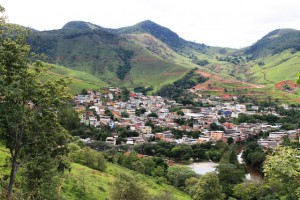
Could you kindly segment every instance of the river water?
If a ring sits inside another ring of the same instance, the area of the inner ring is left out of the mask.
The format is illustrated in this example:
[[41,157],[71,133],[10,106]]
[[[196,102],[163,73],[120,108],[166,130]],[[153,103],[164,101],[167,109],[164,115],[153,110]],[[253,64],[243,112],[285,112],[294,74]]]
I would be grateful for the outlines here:
[[[188,166],[192,168],[193,171],[200,175],[205,174],[209,172],[213,172],[215,171],[217,166],[218,166],[218,163],[210,162],[196,162],[198,163],[189,164]],[[246,169],[247,173],[245,175],[246,179],[251,180],[262,180],[263,177],[261,173],[256,170],[252,167],[248,165],[246,165]],[[241,156],[242,156],[242,150],[237,156],[238,160],[240,164],[243,164],[244,162]]]

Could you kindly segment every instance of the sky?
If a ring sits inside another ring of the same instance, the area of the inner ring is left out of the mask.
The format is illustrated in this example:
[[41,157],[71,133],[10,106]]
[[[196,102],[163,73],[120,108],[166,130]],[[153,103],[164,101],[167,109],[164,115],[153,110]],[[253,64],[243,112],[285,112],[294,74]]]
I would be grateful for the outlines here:
[[292,28],[300,30],[300,0],[0,0],[0,5],[4,6],[10,23],[14,23],[40,30],[49,30],[62,28],[64,24],[70,21],[86,21],[107,28],[117,28],[129,26],[145,20],[150,20],[170,29],[175,32],[181,37],[187,40],[214,46],[238,48],[249,46],[271,31],[280,28]]

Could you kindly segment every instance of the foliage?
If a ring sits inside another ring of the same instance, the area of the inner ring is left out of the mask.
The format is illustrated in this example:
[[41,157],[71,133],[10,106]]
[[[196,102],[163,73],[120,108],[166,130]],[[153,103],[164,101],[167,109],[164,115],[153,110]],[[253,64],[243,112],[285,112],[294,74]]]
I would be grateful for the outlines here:
[[58,114],[59,122],[66,130],[71,131],[78,129],[80,126],[80,120],[78,114],[71,105],[70,105],[67,104],[61,107],[60,108]]
[[79,164],[73,163],[71,165],[71,170],[69,173],[65,173],[63,178],[60,183],[57,193],[58,199],[77,200],[77,199],[84,200],[106,200],[111,198],[111,195],[114,181],[116,181],[121,174],[126,174],[133,181],[140,186],[146,190],[147,197],[146,199],[150,198],[152,199],[165,193],[169,194],[170,192],[176,198],[184,200],[188,200],[191,199],[189,195],[171,186],[164,183],[157,183],[157,179],[137,173],[134,171],[127,169],[116,164],[107,163],[107,167],[104,172],[100,172]]
[[151,117],[158,118],[158,117],[157,113],[151,112],[150,115],[149,113],[147,117]]
[[224,127],[222,125],[218,125],[214,122],[213,121],[210,125],[210,129],[213,131],[218,130],[224,131]]
[[146,111],[146,109],[144,108],[140,108],[142,109],[137,109],[135,110],[135,114],[136,116],[140,116],[140,115],[145,113]]
[[279,53],[287,49],[294,49],[298,51],[300,50],[300,46],[299,45],[298,40],[300,36],[300,32],[298,30],[288,29],[277,29],[269,33],[253,45],[246,49],[245,53],[248,54],[252,54],[254,58],[255,57],[261,57],[274,54]]
[[71,143],[68,145],[69,157],[72,162],[80,163],[81,164],[96,170],[104,171],[106,168],[106,161],[102,153],[98,151],[90,149],[89,147],[84,147],[82,148],[75,143]]
[[155,157],[151,157],[139,158],[137,153],[133,152],[131,152],[127,155],[119,155],[117,162],[121,165],[129,169],[137,171],[137,172],[151,176],[155,176],[161,178],[165,177],[166,175],[166,171],[168,167],[166,163],[160,158]]
[[196,176],[196,173],[190,168],[186,166],[175,165],[168,168],[168,171],[167,175],[169,182],[173,185],[177,187],[185,187],[185,181],[190,178]]
[[134,92],[138,93],[142,93],[144,95],[148,94],[146,93],[153,90],[153,86],[149,86],[151,87],[136,87],[134,88]]
[[131,177],[123,173],[121,174],[120,174],[114,182],[111,188],[111,199],[114,200],[137,200],[146,199],[147,195],[145,188],[139,184]]
[[247,115],[242,113],[234,120],[236,124],[245,123],[257,123],[268,122],[269,124],[273,124],[279,121],[279,117],[276,116],[271,114],[263,115],[255,115],[257,114],[251,115]]
[[124,111],[124,112],[121,113],[121,117],[126,118],[130,117],[129,116],[129,114],[128,113]]
[[299,181],[299,169],[300,165],[299,158],[299,150],[288,147],[279,147],[274,148],[273,154],[267,155],[266,159],[264,163],[264,172],[265,178],[261,181],[250,181],[248,180],[238,184],[233,188],[234,196],[240,199],[253,200],[260,199],[258,200],[269,199],[275,200],[284,199],[299,199],[300,194]]
[[206,81],[208,79],[199,74],[195,74],[194,71],[196,70],[192,70],[188,73],[182,78],[176,81],[172,84],[169,84],[162,87],[157,93],[159,96],[166,97],[172,99],[178,99],[182,96],[183,96],[186,89],[189,89],[196,85],[198,83],[202,83]]
[[254,142],[248,142],[250,143],[246,144],[246,148],[243,152],[242,157],[244,161],[248,164],[249,164],[260,171],[262,171],[262,166],[265,159],[265,154],[263,150],[257,142],[253,141]]
[[70,96],[67,91],[67,85],[64,80],[40,82],[40,79],[48,69],[39,61],[32,63],[30,58],[34,56],[30,52],[30,48],[26,43],[27,31],[16,25],[6,24],[4,20],[0,22],[0,49],[0,93],[1,99],[0,108],[1,112],[0,123],[0,130],[1,138],[5,138],[5,144],[10,151],[11,157],[10,163],[11,171],[7,188],[7,199],[11,199],[14,185],[19,169],[23,167],[26,184],[34,198],[43,198],[47,183],[50,183],[54,174],[58,172],[57,168],[62,161],[62,156],[66,152],[64,147],[69,137],[67,131],[60,125],[58,116],[59,108],[69,100]]
[[225,199],[225,195],[222,191],[221,184],[220,186],[219,180],[217,174],[210,172],[200,177],[198,182],[196,186],[195,187],[195,194],[193,195],[193,199],[196,200],[209,200],[207,199],[214,200],[218,200]]
[[259,192],[259,188],[263,185],[262,184],[261,182],[253,181],[246,181],[242,183],[236,185],[233,190],[234,190],[234,196],[244,200],[252,200],[257,199],[261,196]]
[[299,159],[300,151],[296,149],[292,149],[288,147],[277,147],[272,155],[268,155],[265,162],[264,167],[264,171],[267,181],[278,183],[282,185],[283,194],[288,195],[290,199],[295,198],[300,198],[300,163]]
[[180,144],[175,146],[171,149],[170,156],[171,157],[172,157],[176,159],[184,160],[188,161],[191,158],[192,154],[192,147],[191,149],[190,145],[184,144]]
[[126,50],[121,48],[117,50],[119,56],[123,63],[123,65],[119,65],[117,69],[116,73],[119,79],[123,80],[125,78],[126,74],[130,72],[131,66],[130,59],[133,57],[134,53],[132,50]]
[[244,174],[245,170],[243,168],[239,168],[235,165],[231,164],[221,164],[217,166],[217,173],[219,180],[224,192],[227,196],[232,196],[233,192],[233,187],[237,184],[242,182],[245,175]]

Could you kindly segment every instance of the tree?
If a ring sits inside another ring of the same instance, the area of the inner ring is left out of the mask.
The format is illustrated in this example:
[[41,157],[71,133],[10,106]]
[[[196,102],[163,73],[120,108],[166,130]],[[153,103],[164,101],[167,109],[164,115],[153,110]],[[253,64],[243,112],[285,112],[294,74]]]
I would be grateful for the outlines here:
[[[30,52],[30,47],[26,43],[26,38],[28,31],[16,25],[6,24],[5,20],[1,17],[0,22],[0,93],[1,100],[0,105],[0,134],[10,152],[11,157],[10,166],[11,166],[6,198],[11,200],[14,185],[16,180],[17,173],[21,167],[33,171],[38,170],[39,173],[26,173],[28,182],[32,184],[32,189],[36,191],[36,194],[40,194],[40,189],[54,176],[46,176],[49,170],[59,166],[62,161],[62,156],[65,152],[65,145],[69,136],[67,132],[59,123],[58,116],[59,108],[63,105],[70,99],[70,95],[68,94],[66,81],[61,79],[56,81],[41,81],[47,69],[43,63],[39,61],[32,63],[31,59],[33,56]],[[49,166],[45,166],[46,172],[37,168],[43,165],[47,165],[48,162]],[[0,5],[0,12],[4,10]]]
[[138,200],[147,199],[147,193],[143,186],[140,185],[135,179],[135,177],[133,177],[129,176],[124,173],[123,173],[119,175],[112,185],[111,190],[111,199],[114,200]]
[[286,199],[295,199],[300,198],[300,162],[299,158],[300,152],[299,150],[288,147],[277,147],[274,151],[273,155],[268,155],[265,162],[264,167],[264,171],[266,179],[270,182],[273,182],[281,184],[284,195],[285,194],[289,197]]
[[249,142],[246,146],[246,150],[244,150],[242,155],[243,161],[244,159],[246,163],[249,164],[259,170],[261,170],[263,162],[264,162],[265,158],[265,154],[263,150],[258,144],[258,143],[254,141],[255,142]]
[[234,143],[234,139],[231,137],[230,136],[227,140],[227,142],[230,146],[230,144]]
[[217,166],[218,176],[220,183],[221,184],[223,189],[227,196],[231,196],[233,193],[233,187],[237,184],[243,181],[244,175],[244,170],[242,169],[238,169],[237,166],[236,166],[232,164],[219,164],[221,165]]
[[177,187],[184,187],[185,185],[185,180],[196,176],[196,173],[189,168],[190,167],[184,166],[172,166],[168,168],[167,177],[171,184]]
[[80,119],[77,111],[73,110],[75,109],[69,105],[64,105],[64,106],[60,108],[58,113],[59,121],[59,122],[66,130],[71,131],[77,129],[80,125]]
[[154,113],[152,112],[147,116],[150,117],[158,118],[158,117],[157,113]]
[[234,192],[234,196],[240,198],[238,199],[249,200],[253,200],[258,199],[261,195],[258,189],[262,187],[262,183],[258,181],[245,181],[245,182],[235,185],[233,190]]
[[170,153],[173,158],[184,160],[189,160],[191,157],[193,153],[193,151],[191,147],[192,146],[190,146],[186,144],[179,144],[172,148],[172,149]]
[[225,195],[222,191],[222,189],[219,183],[219,181],[218,177],[216,173],[210,172],[200,177],[198,182],[196,186],[196,191],[192,198],[195,200],[220,200],[225,199]]
[[121,117],[126,118],[130,117],[129,116],[129,114],[125,111],[121,113]]

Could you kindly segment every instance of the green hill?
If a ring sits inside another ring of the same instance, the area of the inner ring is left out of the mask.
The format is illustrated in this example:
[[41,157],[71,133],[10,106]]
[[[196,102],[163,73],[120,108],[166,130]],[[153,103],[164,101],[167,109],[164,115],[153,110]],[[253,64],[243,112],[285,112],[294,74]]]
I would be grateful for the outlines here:
[[276,29],[265,36],[259,40],[254,44],[245,50],[245,54],[254,56],[252,57],[255,58],[260,58],[266,56],[273,55],[277,53],[280,53],[287,49],[291,49],[295,51],[299,51],[300,49],[300,32],[299,30],[291,29]]
[[[60,199],[77,200],[104,200],[109,199],[111,187],[110,187],[112,183],[120,173],[124,173],[143,185],[148,193],[152,195],[158,195],[165,192],[169,193],[173,195],[179,200],[190,200],[191,198],[189,195],[179,190],[172,186],[162,183],[157,183],[156,179],[133,171],[115,164],[107,163],[107,169],[103,172],[98,171],[76,163],[71,163],[71,171],[65,173],[61,179],[61,183],[58,190]],[[0,164],[1,168],[0,173],[0,180],[6,175],[10,173],[5,166],[5,160],[9,157],[9,153],[7,149],[0,143]],[[1,192],[1,186],[0,188],[0,194]]]
[[[131,37],[126,34],[113,33],[109,29],[105,29],[99,26],[85,22],[76,21],[67,23],[62,29],[49,31],[33,32],[27,40],[32,47],[32,51],[40,54],[44,54],[47,56],[44,61],[66,67],[71,69],[88,73],[100,79],[110,85],[124,85],[128,87],[145,86],[150,86],[159,87],[164,84],[174,81],[181,77],[192,67],[198,67],[192,61],[184,56],[180,55],[154,36],[150,35],[153,39],[154,43],[148,44],[149,40],[145,40],[144,34],[131,34]],[[144,39],[140,40],[142,36]]]
[[111,183],[115,180],[117,175],[121,173],[125,173],[144,186],[149,194],[154,195],[158,195],[164,192],[167,192],[174,195],[178,200],[188,200],[192,198],[189,195],[169,185],[165,184],[158,184],[155,179],[148,176],[143,175],[114,164],[109,164],[105,172],[100,172],[96,170],[91,169],[82,165],[73,163],[71,166],[72,168],[71,172],[65,174],[65,178],[62,184],[61,191],[61,195],[62,199],[77,200],[77,199],[86,200],[102,200],[109,199]]
[[195,49],[202,52],[205,52],[206,48],[209,48],[206,45],[188,41],[185,40],[180,37],[174,32],[167,28],[153,22],[149,20],[147,20],[139,23],[135,25],[118,29],[110,31],[121,34],[147,33],[152,35],[155,37],[160,40],[171,48],[176,51],[179,51],[187,47]]
[[79,94],[82,90],[83,89],[88,89],[99,90],[100,88],[104,88],[109,86],[107,83],[96,77],[92,75],[85,72],[83,72],[71,69],[62,66],[56,65],[52,65],[50,70],[47,72],[47,76],[43,78],[50,80],[56,80],[60,78],[66,78],[70,80],[70,85],[69,83],[70,91],[74,94]]
[[288,80],[294,81],[300,70],[298,66],[299,61],[298,56],[300,48],[300,31],[289,29],[280,29],[272,31],[250,47],[238,50],[234,49],[208,46],[184,40],[171,30],[148,20],[132,26],[116,29],[107,29],[91,23],[79,21],[68,22],[62,29],[49,31],[33,31],[28,41],[35,53],[44,53],[47,57],[45,61],[58,65],[52,71],[48,78],[69,77],[73,79],[72,89],[73,93],[77,93],[83,88],[96,89],[110,85],[115,86],[124,86],[128,88],[153,86],[155,92],[166,84],[174,82],[184,76],[190,69],[195,68],[224,77],[241,81],[267,85],[268,88],[275,89],[274,84],[281,81]]
[[247,48],[243,51],[244,56],[253,57],[247,64],[248,68],[248,75],[247,80],[256,83],[270,85],[278,83],[278,82],[288,80],[295,81],[300,70],[300,58],[299,60],[300,52],[300,31],[292,29],[278,29],[269,33],[257,42],[251,46]]

